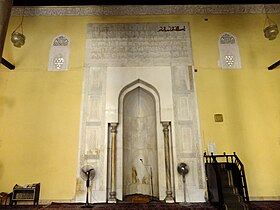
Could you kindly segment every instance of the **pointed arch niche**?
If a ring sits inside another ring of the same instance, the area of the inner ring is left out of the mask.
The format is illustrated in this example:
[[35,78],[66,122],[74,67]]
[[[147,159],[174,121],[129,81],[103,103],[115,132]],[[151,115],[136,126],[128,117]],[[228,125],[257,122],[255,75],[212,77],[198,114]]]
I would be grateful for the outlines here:
[[[159,96],[155,88],[141,80],[136,80],[136,81],[128,85],[121,91],[119,109],[120,122],[122,123],[123,143],[123,196],[135,194],[141,194],[159,197],[158,172],[158,136],[160,128],[160,116],[159,111],[160,109]],[[150,188],[152,184],[154,188]]]
[[[118,123],[117,131],[116,150],[116,190],[117,198],[121,200],[127,195],[136,194],[152,195],[162,200],[166,198],[166,172],[163,135],[163,128],[161,124],[162,121],[171,121],[173,114],[171,71],[170,67],[161,67],[145,68],[143,67],[139,68],[133,67],[133,71],[128,67],[112,67],[107,69],[106,94],[106,118],[109,123]],[[153,193],[151,189],[151,169],[153,176]],[[135,152],[129,152],[129,148]],[[149,72],[153,72],[152,76]],[[134,172],[138,175],[133,175]],[[139,160],[142,159],[143,163]]]

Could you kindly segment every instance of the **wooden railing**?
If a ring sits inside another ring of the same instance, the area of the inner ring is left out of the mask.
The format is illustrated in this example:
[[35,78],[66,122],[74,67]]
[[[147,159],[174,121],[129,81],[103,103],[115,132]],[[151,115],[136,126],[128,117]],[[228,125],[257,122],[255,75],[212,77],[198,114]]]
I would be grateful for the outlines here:
[[[240,159],[238,157],[234,151],[233,155],[229,155],[225,153],[221,155],[214,155],[212,152],[211,155],[207,155],[205,151],[204,155],[205,163],[211,163],[215,169],[216,173],[219,173],[217,167],[218,164],[223,163],[233,163],[238,169],[240,173],[241,182],[243,193],[241,193],[241,195],[246,203],[250,202],[249,201],[249,196],[248,192],[246,179],[245,174],[244,166]],[[223,197],[222,195],[218,195],[221,196],[221,200]],[[219,181],[218,179],[218,181],[217,183],[219,183]],[[219,186],[219,184],[218,184],[218,188]],[[220,193],[220,190],[219,191]]]

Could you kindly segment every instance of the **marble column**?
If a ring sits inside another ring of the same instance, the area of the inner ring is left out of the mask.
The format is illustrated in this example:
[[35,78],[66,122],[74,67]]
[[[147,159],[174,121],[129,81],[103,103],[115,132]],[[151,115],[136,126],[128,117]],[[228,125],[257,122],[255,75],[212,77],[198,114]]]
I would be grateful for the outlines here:
[[116,140],[117,128],[118,124],[116,123],[110,123],[111,133],[111,175],[110,179],[111,183],[111,189],[109,195],[108,203],[115,203],[117,202],[116,195]]
[[174,203],[174,199],[172,195],[171,184],[171,180],[170,163],[170,157],[169,140],[169,130],[170,122],[162,122],[164,137],[164,142],[165,158],[166,176],[166,195],[165,199],[166,203]]

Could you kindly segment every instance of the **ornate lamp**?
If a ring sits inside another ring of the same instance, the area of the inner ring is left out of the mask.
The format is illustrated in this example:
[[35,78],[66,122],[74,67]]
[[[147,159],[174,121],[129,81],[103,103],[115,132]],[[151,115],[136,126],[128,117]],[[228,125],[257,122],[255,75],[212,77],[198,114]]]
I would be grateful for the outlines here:
[[263,31],[264,33],[265,38],[269,39],[270,40],[274,40],[277,36],[279,32],[277,24],[271,19],[269,18],[267,14],[266,13],[266,18]]
[[19,48],[25,44],[25,35],[24,37],[23,33],[21,33],[14,31],[11,35],[11,40],[14,46],[18,48]]
[[[23,8],[23,13],[20,24],[16,27],[16,29],[12,32],[11,37],[11,41],[15,47],[19,48],[25,44],[25,36],[23,34],[23,26],[24,12],[25,8]],[[20,28],[21,30],[21,32],[16,31]]]

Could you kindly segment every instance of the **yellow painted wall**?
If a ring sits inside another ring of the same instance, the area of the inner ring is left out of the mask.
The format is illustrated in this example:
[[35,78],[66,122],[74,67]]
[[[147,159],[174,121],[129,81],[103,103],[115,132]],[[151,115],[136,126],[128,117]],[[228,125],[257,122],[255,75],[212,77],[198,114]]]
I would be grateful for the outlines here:
[[[280,105],[280,70],[268,71],[266,67],[280,59],[280,37],[273,41],[269,41],[265,39],[262,32],[265,15],[209,15],[161,16],[109,17],[25,17],[24,22],[24,33],[26,37],[26,44],[20,49],[12,47],[9,36],[20,21],[20,17],[11,17],[3,55],[8,60],[16,65],[16,71],[9,71],[4,66],[0,65],[0,191],[10,192],[15,184],[41,183],[41,200],[70,200],[74,198],[77,169],[81,100],[86,31],[88,23],[163,22],[190,22],[194,65],[199,72],[195,73],[203,148],[205,152],[208,142],[215,142],[219,153],[225,152],[229,153],[236,152],[244,163],[246,172],[250,197],[280,198],[280,184],[277,180],[280,176]],[[218,66],[218,36],[224,32],[234,33],[238,40],[241,56],[242,70],[221,70]],[[71,40],[71,48],[69,68],[68,72],[47,72],[49,49],[52,39],[59,34],[66,34]],[[219,123],[214,123],[214,113],[223,113],[225,122]],[[272,20],[280,20],[280,15],[271,15]]]
[[[249,195],[253,197],[276,197],[280,198],[280,184],[278,180],[280,176],[280,166],[279,162],[280,154],[280,108],[279,104],[280,100],[279,68],[273,71],[268,71],[267,67],[279,59],[279,38],[273,41],[269,41],[265,39],[262,32],[264,16],[260,15],[238,15],[218,16],[208,16],[209,21],[205,22],[201,17],[196,17],[191,25],[193,46],[193,51],[195,66],[198,70],[196,74],[198,101],[200,116],[201,131],[205,147],[211,141],[216,142],[218,154],[224,152],[231,153],[235,151],[244,163],[245,167],[249,190]],[[242,70],[222,70],[217,67],[218,54],[217,51],[217,38],[222,31],[227,31],[233,33],[238,39],[242,64]],[[224,117],[224,123],[215,123],[213,113],[223,113]],[[274,16],[273,19],[279,20],[279,16]]]

